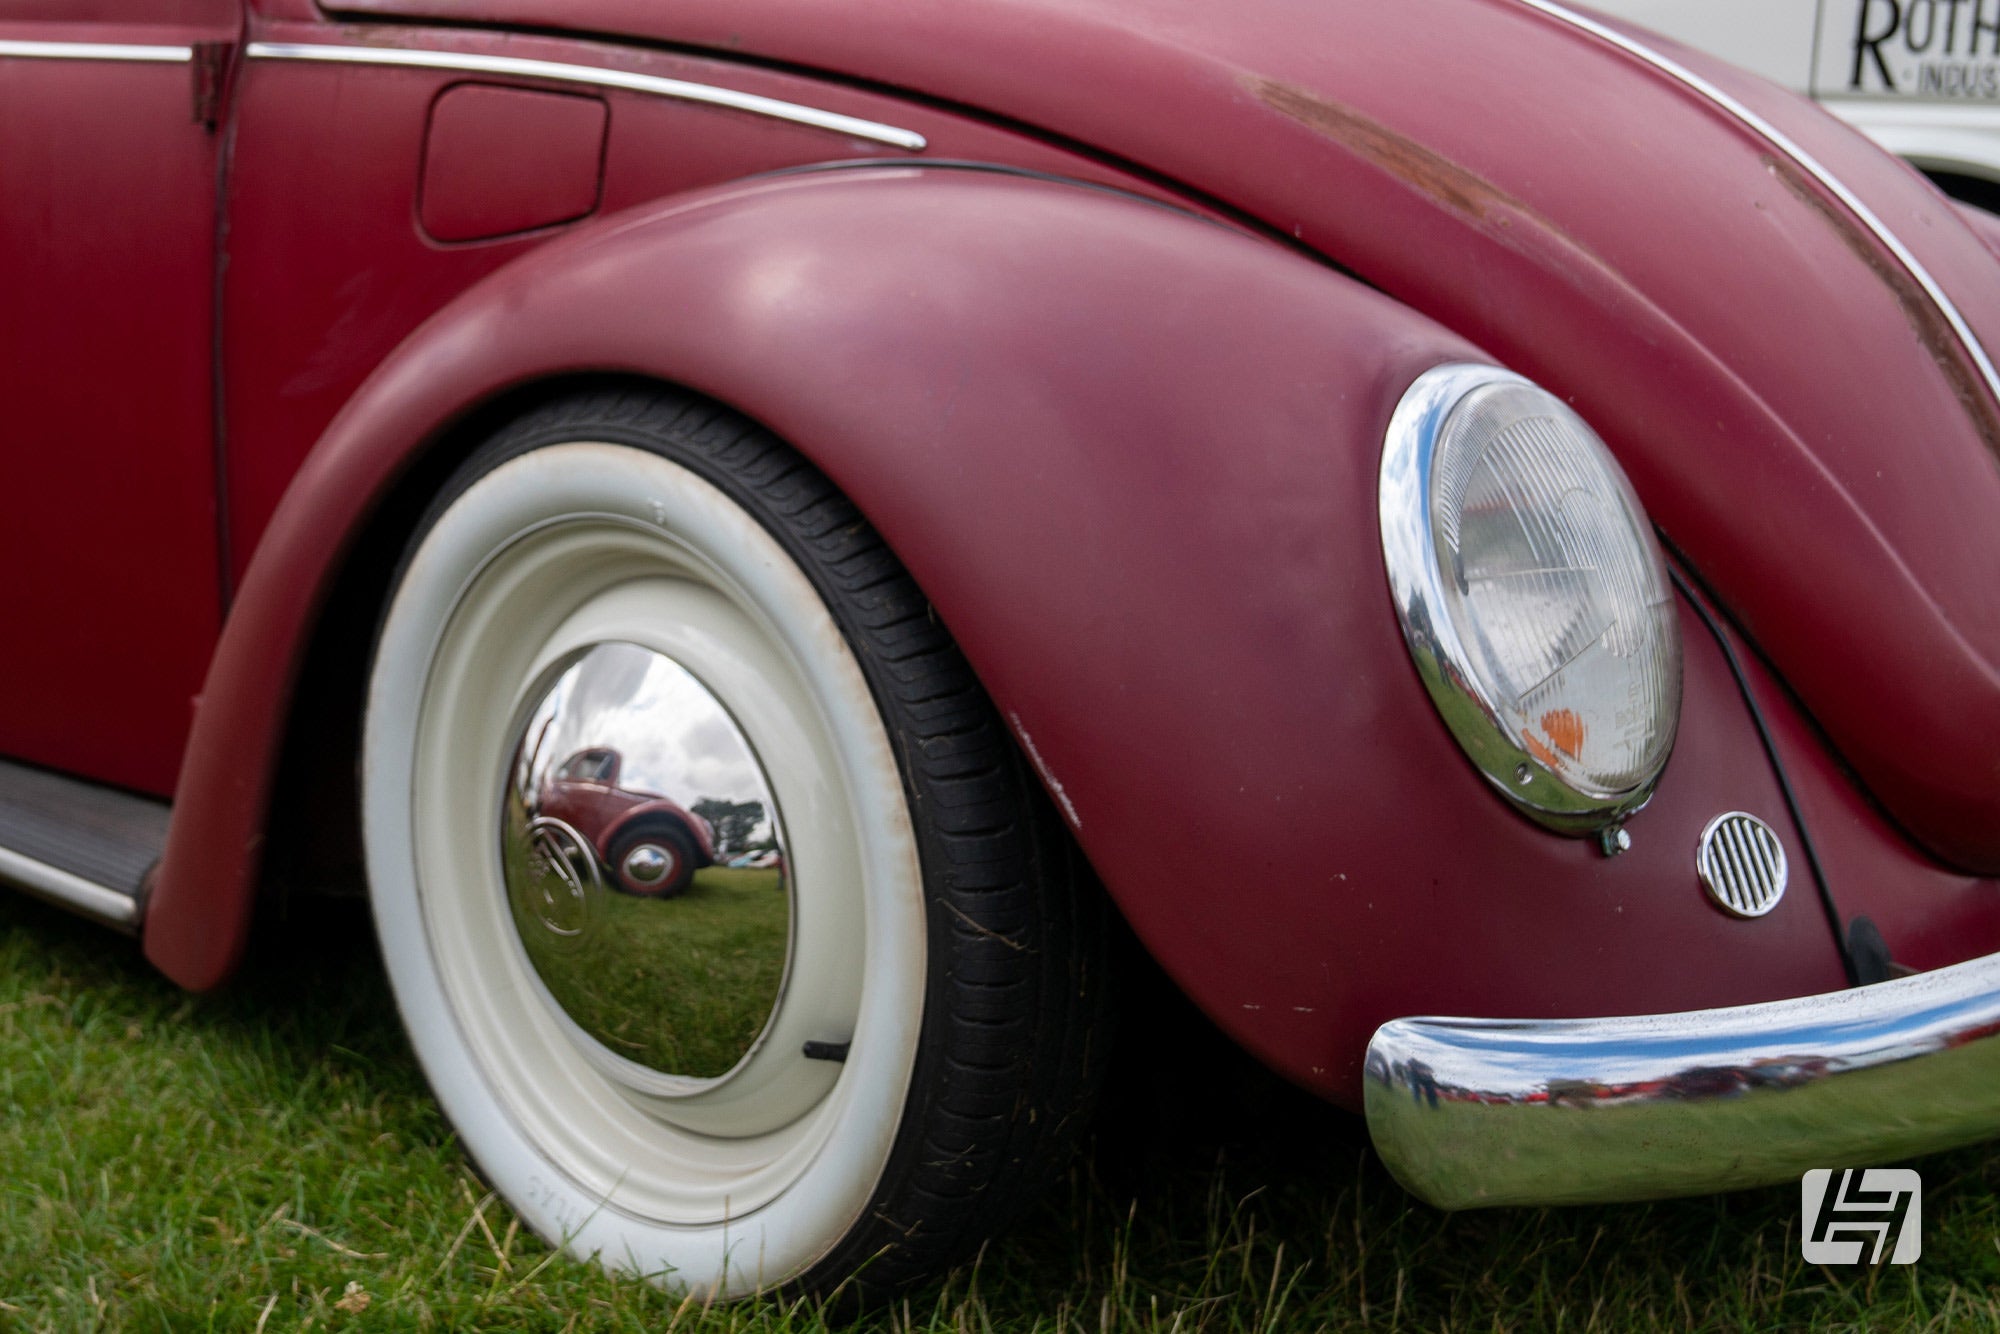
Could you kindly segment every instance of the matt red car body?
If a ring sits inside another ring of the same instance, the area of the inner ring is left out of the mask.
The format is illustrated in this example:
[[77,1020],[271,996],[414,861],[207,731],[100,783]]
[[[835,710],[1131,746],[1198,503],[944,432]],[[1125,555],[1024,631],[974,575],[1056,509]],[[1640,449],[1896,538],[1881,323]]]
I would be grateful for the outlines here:
[[[1852,204],[1736,119],[1604,38],[1514,0],[1401,0],[1397,5],[1014,0],[929,5],[506,0],[115,0],[77,19],[53,4],[10,8],[0,40],[191,44],[190,65],[7,62],[4,88],[35,113],[0,122],[0,237],[20,274],[0,321],[14,488],[0,543],[0,621],[36,628],[0,659],[2,754],[173,801],[142,930],[146,956],[185,987],[219,985],[242,957],[281,783],[358,707],[367,644],[405,541],[442,479],[491,424],[566,385],[608,376],[673,384],[726,404],[790,442],[853,500],[923,587],[1143,944],[1221,1027],[1292,1081],[1358,1106],[1368,1036],[1386,1019],[1422,1013],[1559,1016],[1687,1010],[1837,991],[1848,975],[1824,905],[1802,886],[1757,921],[1732,920],[1702,900],[1692,850],[1718,811],[1762,811],[1906,969],[1931,970],[2000,949],[2000,409],[1971,354]],[[1503,363],[1573,404],[1622,462],[1683,577],[1684,692],[1674,756],[1620,857],[1540,829],[1492,795],[1418,686],[1388,597],[1375,506],[1384,425],[1411,381],[1440,362]],[[1993,234],[1831,118],[1724,66],[1698,71],[1834,173],[1948,293],[1979,342],[2000,349],[2000,271]],[[920,134],[923,151],[637,91],[394,61],[416,50],[720,85]],[[391,53],[376,64],[315,59],[318,46]]]
[[541,812],[567,824],[585,838],[612,875],[617,875],[615,848],[623,835],[642,823],[683,831],[689,840],[695,867],[711,864],[715,854],[713,832],[704,821],[662,795],[623,784],[621,756],[615,750],[582,752],[567,758],[543,784],[538,799]]

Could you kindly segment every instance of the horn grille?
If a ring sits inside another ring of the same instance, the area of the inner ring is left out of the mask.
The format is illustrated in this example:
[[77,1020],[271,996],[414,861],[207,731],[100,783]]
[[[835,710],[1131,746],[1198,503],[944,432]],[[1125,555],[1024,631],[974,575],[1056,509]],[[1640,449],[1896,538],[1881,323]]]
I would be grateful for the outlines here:
[[1768,914],[1782,898],[1788,882],[1787,856],[1775,832],[1762,819],[1744,812],[1730,812],[1714,818],[1703,830],[1696,863],[1703,886],[1717,906],[1735,917],[1754,918]]

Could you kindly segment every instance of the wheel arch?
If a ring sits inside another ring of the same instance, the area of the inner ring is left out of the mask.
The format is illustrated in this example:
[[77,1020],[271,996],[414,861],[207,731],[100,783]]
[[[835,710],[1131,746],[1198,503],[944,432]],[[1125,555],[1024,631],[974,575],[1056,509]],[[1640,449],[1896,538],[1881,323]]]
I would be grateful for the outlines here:
[[[607,376],[559,375],[502,388],[470,405],[411,448],[404,465],[372,503],[352,516],[351,534],[323,573],[323,594],[309,621],[299,628],[297,663],[270,754],[271,775],[262,846],[249,854],[250,897],[294,889],[339,894],[362,878],[354,771],[359,742],[359,718],[371,649],[402,555],[446,481],[484,438],[502,424],[553,399],[606,386]],[[195,792],[184,788],[175,806]]]
[[[1434,730],[1383,597],[1373,489],[1382,428],[1400,392],[1425,368],[1482,354],[1407,308],[1282,246],[1153,203],[1061,183],[981,173],[882,167],[752,181],[604,220],[523,257],[445,307],[390,356],[331,425],[289,488],[252,560],[208,675],[143,941],[148,958],[179,983],[200,990],[225,980],[244,950],[275,787],[312,766],[336,773],[388,579],[440,481],[494,424],[549,396],[608,381],[681,386],[759,422],[810,459],[865,513],[937,606],[1105,882],[1154,951],[1210,1011],[1230,954],[1270,955],[1255,931],[1214,952],[1206,890],[1160,875],[1159,864],[1208,854],[1162,842],[1274,844],[1267,787],[1324,770],[1293,710],[1326,709],[1329,728],[1367,739],[1387,711]],[[1231,1017],[1235,1036],[1303,1080],[1327,1037]],[[1191,597],[1215,605],[1214,633],[1170,663],[1176,619]],[[1241,683],[1224,707],[1162,730],[1159,711],[1209,694],[1216,679]],[[1134,783],[1121,758],[1139,741],[1173,751]],[[1270,574],[1245,594],[1219,597],[1213,581],[1247,569]],[[1330,667],[1380,687],[1332,699]],[[1088,665],[1060,683],[1044,668],[1065,658]],[[1484,804],[1476,777],[1441,785]],[[1460,765],[1440,730],[1434,754]]]
[[608,824],[601,832],[601,850],[607,853],[625,835],[639,829],[656,827],[681,831],[693,842],[695,855],[705,864],[713,864],[713,849],[706,844],[700,831],[689,822],[699,818],[670,802],[658,801],[635,807],[621,814]]
[[[309,582],[290,610],[280,592],[245,580],[210,668],[176,790],[167,848],[153,875],[141,941],[148,959],[184,988],[204,992],[227,981],[242,958],[257,904],[264,894],[297,889],[338,893],[362,878],[356,770],[359,724],[373,642],[405,549],[448,479],[484,438],[501,424],[548,401],[622,380],[636,388],[651,387],[641,379],[577,373],[556,375],[496,388],[415,438],[378,491],[348,500],[337,544],[315,563],[294,550],[266,559],[262,543],[250,569],[281,567]],[[252,624],[229,637],[239,612]],[[283,509],[271,529],[283,541]]]

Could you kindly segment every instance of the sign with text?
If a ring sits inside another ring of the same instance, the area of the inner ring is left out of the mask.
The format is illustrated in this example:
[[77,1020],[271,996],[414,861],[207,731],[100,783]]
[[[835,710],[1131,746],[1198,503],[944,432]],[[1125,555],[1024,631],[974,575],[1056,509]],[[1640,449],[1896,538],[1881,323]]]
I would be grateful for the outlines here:
[[1818,16],[1813,91],[1822,97],[1872,96],[1928,100],[2000,101],[2000,0],[1821,0]]

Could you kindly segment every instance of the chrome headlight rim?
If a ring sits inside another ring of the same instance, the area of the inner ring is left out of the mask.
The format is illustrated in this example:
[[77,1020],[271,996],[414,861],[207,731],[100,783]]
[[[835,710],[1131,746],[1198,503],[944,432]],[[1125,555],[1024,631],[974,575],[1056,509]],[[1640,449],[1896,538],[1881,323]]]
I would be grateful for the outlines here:
[[[1379,513],[1386,572],[1403,636],[1419,675],[1443,721],[1480,773],[1511,803],[1529,817],[1557,832],[1582,836],[1616,826],[1650,802],[1673,748],[1673,726],[1655,761],[1631,785],[1613,790],[1582,789],[1546,766],[1509,730],[1447,608],[1444,574],[1436,557],[1436,531],[1430,486],[1436,454],[1454,412],[1477,391],[1490,386],[1516,386],[1542,395],[1547,392],[1526,377],[1490,364],[1450,363],[1426,371],[1411,384],[1393,413],[1386,433],[1380,478]],[[1549,396],[1554,406],[1575,419],[1568,406]]]

